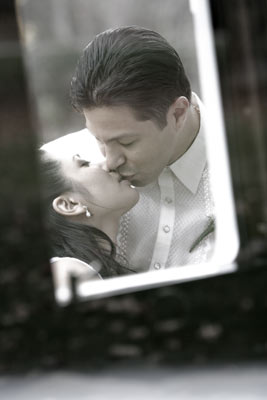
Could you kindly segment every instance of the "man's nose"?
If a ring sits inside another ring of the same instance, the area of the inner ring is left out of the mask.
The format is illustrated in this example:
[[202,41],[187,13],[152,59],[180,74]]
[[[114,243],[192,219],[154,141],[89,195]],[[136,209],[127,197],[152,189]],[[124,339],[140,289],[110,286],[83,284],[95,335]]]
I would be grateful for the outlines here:
[[125,163],[125,156],[117,149],[113,147],[114,148],[106,148],[105,152],[106,160],[106,166],[109,171],[113,171],[118,169],[119,167]]

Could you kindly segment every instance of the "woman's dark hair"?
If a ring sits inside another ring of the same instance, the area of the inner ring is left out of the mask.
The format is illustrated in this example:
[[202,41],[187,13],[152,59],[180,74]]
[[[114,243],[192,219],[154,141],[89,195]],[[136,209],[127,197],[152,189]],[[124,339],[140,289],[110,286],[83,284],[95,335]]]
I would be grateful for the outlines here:
[[111,240],[105,233],[94,227],[71,221],[56,212],[52,205],[54,199],[65,192],[75,191],[83,193],[85,189],[79,184],[64,176],[60,162],[50,158],[45,151],[40,150],[40,167],[44,204],[46,215],[47,228],[51,245],[51,257],[73,257],[83,261],[89,264],[97,261],[101,268],[98,272],[104,277],[114,276],[129,273],[131,270],[127,268],[125,260],[121,259],[119,263],[116,259],[116,248],[114,244]]
[[88,44],[78,62],[71,83],[71,96],[73,107],[79,111],[102,106],[128,106],[132,108],[138,120],[153,120],[163,129],[166,124],[166,115],[169,107],[179,96],[184,96],[191,100],[191,88],[182,63],[176,51],[160,34],[147,29],[135,26],[130,26],[107,30],[99,34]]

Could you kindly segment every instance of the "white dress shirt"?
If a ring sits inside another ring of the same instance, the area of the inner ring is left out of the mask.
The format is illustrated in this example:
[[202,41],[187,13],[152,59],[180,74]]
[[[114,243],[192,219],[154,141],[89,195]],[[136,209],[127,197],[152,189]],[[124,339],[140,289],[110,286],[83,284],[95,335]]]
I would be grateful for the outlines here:
[[[161,269],[188,264],[204,262],[212,255],[214,240],[214,232],[206,236],[194,250],[190,252],[192,245],[208,226],[214,214],[212,197],[210,189],[204,137],[205,127],[205,110],[199,98],[194,94],[198,102],[201,117],[199,133],[186,153],[171,165],[163,170],[157,181],[138,189],[140,193],[140,199],[136,206],[124,215],[121,219],[118,237],[118,252],[127,259],[131,268],[138,272]],[[85,128],[83,130],[66,135],[46,144],[43,148],[58,159],[76,154],[95,163],[104,159],[93,136]]]
[[213,217],[213,203],[210,189],[204,137],[205,125],[205,114],[203,105],[197,96],[201,118],[199,133],[186,153],[175,162],[163,170],[157,181],[138,189],[140,193],[140,199],[136,206],[121,218],[118,240],[119,252],[126,258],[133,269],[138,272],[150,270],[157,270],[171,267],[204,262],[211,256],[214,242],[214,232],[207,235],[191,253],[190,248],[205,230]]

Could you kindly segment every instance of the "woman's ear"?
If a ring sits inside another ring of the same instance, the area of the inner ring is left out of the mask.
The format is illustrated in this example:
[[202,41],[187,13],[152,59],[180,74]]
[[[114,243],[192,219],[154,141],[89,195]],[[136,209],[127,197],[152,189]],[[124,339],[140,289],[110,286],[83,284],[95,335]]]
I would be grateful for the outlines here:
[[66,195],[63,194],[54,199],[52,205],[54,210],[59,214],[66,216],[74,216],[82,214],[85,212],[84,207],[80,201],[75,200],[72,196],[65,194]]

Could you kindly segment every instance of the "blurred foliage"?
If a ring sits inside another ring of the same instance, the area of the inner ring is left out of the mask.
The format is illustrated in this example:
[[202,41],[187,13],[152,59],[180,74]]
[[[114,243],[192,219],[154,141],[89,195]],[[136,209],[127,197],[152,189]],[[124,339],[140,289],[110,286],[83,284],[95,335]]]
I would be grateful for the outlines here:
[[266,117],[267,95],[267,78],[266,69],[262,68],[267,53],[266,46],[267,33],[266,18],[266,1],[260,0],[257,5],[249,1],[236,0],[231,7],[217,0],[211,0],[215,30],[215,39],[221,83],[226,128],[237,214],[239,226],[241,245],[239,260],[241,266],[261,265],[266,266],[267,254],[267,141],[266,133],[267,123]]

